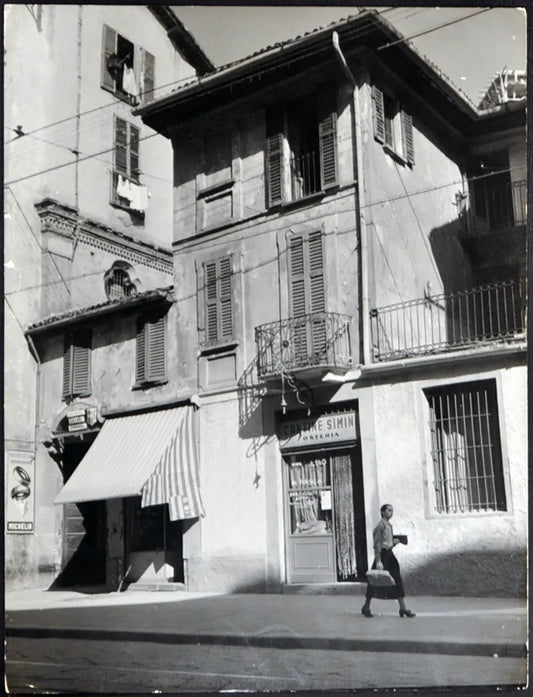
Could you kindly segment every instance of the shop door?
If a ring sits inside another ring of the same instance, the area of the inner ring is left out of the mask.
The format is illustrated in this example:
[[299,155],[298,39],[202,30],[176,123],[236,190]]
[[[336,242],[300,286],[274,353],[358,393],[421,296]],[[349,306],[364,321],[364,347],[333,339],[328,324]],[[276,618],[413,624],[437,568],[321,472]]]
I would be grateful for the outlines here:
[[324,450],[285,456],[286,545],[287,579],[289,583],[332,583],[357,580],[366,574],[366,536],[365,532],[362,483],[358,448],[342,451],[330,451]]

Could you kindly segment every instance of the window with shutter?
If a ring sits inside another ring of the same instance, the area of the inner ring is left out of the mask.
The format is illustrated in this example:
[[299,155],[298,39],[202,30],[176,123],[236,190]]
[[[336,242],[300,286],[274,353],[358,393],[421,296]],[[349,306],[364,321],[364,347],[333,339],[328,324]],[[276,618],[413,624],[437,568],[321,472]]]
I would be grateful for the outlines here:
[[229,340],[233,338],[233,301],[231,260],[229,256],[204,264],[205,314],[205,340],[207,345],[213,345]]
[[414,145],[412,116],[402,109],[398,100],[389,94],[384,92],[374,85],[372,89],[374,136],[377,141],[383,144],[402,161],[411,165],[414,164]]
[[379,142],[384,143],[385,141],[385,128],[384,107],[383,92],[375,86],[372,87],[373,108],[374,136]]
[[90,394],[90,357],[92,338],[91,329],[74,331],[73,333],[65,336],[63,367],[63,398],[68,399],[77,396]]
[[125,37],[105,24],[103,30],[101,68],[101,87],[113,93],[116,97],[133,105],[139,104],[139,97],[145,94],[147,99],[152,99],[155,81],[155,59],[152,54],[135,45]]
[[290,304],[293,332],[294,353],[298,362],[308,364],[325,350],[326,327],[324,314],[325,308],[323,238],[320,230],[312,233],[292,237],[289,243],[289,266]]
[[[266,171],[268,206],[276,205],[286,200],[298,200],[321,192],[338,184],[337,129],[336,94],[334,90],[321,90],[270,109],[267,114]],[[286,161],[288,151],[290,160]]]
[[160,382],[166,379],[166,339],[165,316],[156,317],[139,317],[137,324],[136,347],[136,384]]
[[335,111],[331,111],[320,123],[319,128],[320,161],[321,185],[323,189],[337,185],[337,115]]
[[404,151],[404,159],[410,164],[414,164],[414,150],[413,127],[411,115],[404,111],[401,112],[402,130],[402,139]]
[[136,196],[138,200],[140,168],[139,149],[140,132],[138,127],[119,117],[115,116],[114,125],[114,170],[112,174],[112,193],[111,202],[124,208],[136,210]]
[[279,133],[272,136],[267,139],[267,175],[268,197],[269,207],[281,203],[283,199],[283,134]]
[[155,76],[155,58],[151,53],[144,49],[142,51],[143,62],[142,73],[142,101],[145,102],[149,101],[154,98]]

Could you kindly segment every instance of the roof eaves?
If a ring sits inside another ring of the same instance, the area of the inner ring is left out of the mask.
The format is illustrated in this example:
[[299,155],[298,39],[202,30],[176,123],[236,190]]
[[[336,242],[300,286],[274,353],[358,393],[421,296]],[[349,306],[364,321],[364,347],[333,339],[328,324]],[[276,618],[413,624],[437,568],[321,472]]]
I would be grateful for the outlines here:
[[183,55],[185,59],[189,61],[192,66],[202,74],[210,73],[216,68],[207,56],[193,35],[178,18],[170,6],[164,5],[146,5],[152,13],[160,22],[167,31],[168,37],[177,51]]
[[27,327],[24,334],[33,336],[63,327],[83,322],[102,315],[106,315],[147,305],[160,302],[170,304],[174,301],[173,292],[173,285],[168,287],[155,289],[124,299],[109,301],[88,307],[70,311],[41,320]]

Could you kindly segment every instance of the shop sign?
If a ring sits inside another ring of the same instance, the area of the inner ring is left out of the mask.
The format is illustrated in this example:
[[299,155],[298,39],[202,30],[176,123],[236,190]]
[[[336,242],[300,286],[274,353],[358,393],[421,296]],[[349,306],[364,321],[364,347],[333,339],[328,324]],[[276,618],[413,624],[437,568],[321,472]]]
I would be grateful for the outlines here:
[[87,429],[86,409],[81,409],[83,410],[78,410],[69,412],[67,416],[68,422],[68,431],[75,431]]
[[331,414],[327,414],[316,417],[311,417],[295,420],[285,420],[280,423],[278,429],[278,438],[281,449],[310,446],[317,444],[329,444],[357,440],[357,420],[355,411],[348,411]]
[[34,533],[35,467],[33,453],[21,451],[9,451],[7,455],[6,490],[6,533],[29,534]]

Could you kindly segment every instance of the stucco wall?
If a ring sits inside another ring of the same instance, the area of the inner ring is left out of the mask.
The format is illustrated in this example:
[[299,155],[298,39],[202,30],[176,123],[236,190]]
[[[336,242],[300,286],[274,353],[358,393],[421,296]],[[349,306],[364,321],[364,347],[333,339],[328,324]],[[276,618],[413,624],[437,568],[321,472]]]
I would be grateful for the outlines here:
[[200,475],[202,496],[207,515],[201,519],[201,549],[187,559],[188,585],[191,590],[209,589],[230,592],[264,591],[266,586],[267,568],[267,547],[265,477],[262,454],[254,453],[250,443],[238,438],[238,401],[234,392],[203,399],[200,411]]
[[407,165],[394,156],[375,139],[373,121],[373,101],[371,95],[371,85],[367,81],[360,90],[360,119],[362,146],[362,164],[364,175],[364,215],[368,229],[369,281],[370,307],[379,307],[390,303],[422,298],[429,282],[433,293],[468,287],[470,264],[456,237],[458,211],[455,198],[456,193],[462,190],[462,176],[457,157],[454,161],[428,129],[427,123],[423,123],[416,112],[412,114],[415,161],[413,165]]
[[[372,397],[375,426],[375,452],[379,503],[391,502],[395,509],[393,524],[395,532],[409,534],[409,546],[396,548],[405,577],[408,594],[486,595],[519,596],[525,592],[526,569],[525,564],[527,517],[526,413],[525,368],[515,367],[507,370],[457,374],[445,379],[437,374],[430,380],[378,385],[373,387]],[[432,464],[430,459],[427,401],[422,391],[424,387],[489,378],[495,379],[497,384],[507,505],[507,511],[491,513],[439,514],[434,510]],[[372,527],[380,517],[377,509],[368,521]]]

